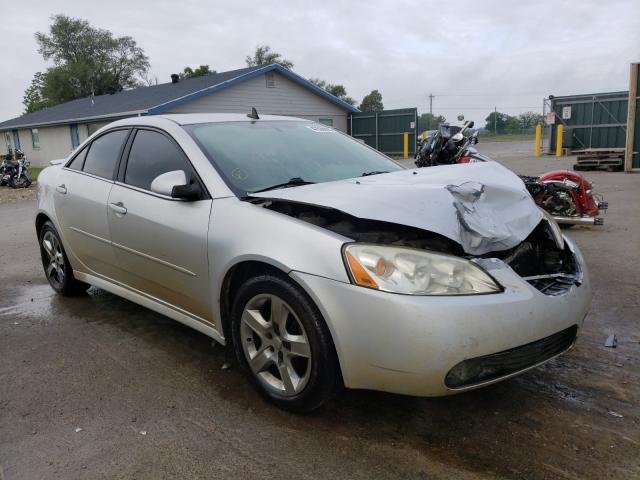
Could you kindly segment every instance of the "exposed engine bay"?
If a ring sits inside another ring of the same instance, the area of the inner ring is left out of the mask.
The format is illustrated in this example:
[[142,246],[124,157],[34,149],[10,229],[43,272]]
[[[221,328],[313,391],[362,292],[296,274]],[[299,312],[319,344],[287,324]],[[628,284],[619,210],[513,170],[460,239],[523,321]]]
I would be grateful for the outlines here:
[[570,286],[579,281],[579,274],[573,254],[555,235],[550,224],[544,219],[538,224],[525,240],[513,248],[487,253],[477,256],[466,254],[461,245],[442,235],[417,228],[388,222],[358,218],[336,209],[279,199],[251,199],[252,203],[334,232],[358,242],[372,243],[417,248],[473,259],[497,258],[507,264],[518,274],[543,293],[550,295],[557,295],[565,292]]

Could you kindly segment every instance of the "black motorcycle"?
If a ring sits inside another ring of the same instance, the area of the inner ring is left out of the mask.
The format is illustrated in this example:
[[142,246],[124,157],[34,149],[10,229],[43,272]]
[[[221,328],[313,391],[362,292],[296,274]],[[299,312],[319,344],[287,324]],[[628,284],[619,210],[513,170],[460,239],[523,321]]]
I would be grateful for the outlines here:
[[28,167],[30,164],[22,150],[16,149],[15,154],[10,151],[4,157],[1,165],[0,163],[0,186],[7,185],[13,188],[26,188],[30,186],[32,182],[32,180],[28,171]]
[[474,121],[466,121],[462,127],[450,125],[447,122],[439,126],[438,130],[433,131],[428,134],[424,141],[420,142],[416,150],[415,159],[416,166],[421,167],[426,167],[442,165],[446,165],[458,163],[460,156],[468,149],[466,148],[477,143],[477,131],[469,136],[464,136],[474,125]]

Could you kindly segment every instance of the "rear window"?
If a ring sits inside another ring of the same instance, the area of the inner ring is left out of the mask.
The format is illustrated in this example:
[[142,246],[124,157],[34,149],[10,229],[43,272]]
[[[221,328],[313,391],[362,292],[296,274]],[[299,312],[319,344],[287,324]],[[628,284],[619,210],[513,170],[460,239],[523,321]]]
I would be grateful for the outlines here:
[[116,165],[118,161],[123,144],[129,131],[127,130],[117,130],[105,134],[94,140],[91,144],[84,163],[83,171],[103,178],[112,179],[114,175]]
[[70,168],[76,170],[82,170],[83,165],[86,155],[87,155],[88,147],[85,147],[80,153],[76,155],[72,161],[67,165],[67,168]]

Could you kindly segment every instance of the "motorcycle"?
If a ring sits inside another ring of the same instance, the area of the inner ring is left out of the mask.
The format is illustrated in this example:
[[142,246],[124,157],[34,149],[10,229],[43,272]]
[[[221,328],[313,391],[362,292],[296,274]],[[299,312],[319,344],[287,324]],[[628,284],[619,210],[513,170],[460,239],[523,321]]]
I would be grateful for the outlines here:
[[10,151],[4,158],[2,163],[0,166],[0,185],[8,185],[13,188],[26,188],[30,186],[32,182],[28,169],[30,163],[23,152],[17,148],[15,151],[15,155]]
[[[598,216],[601,211],[608,209],[608,203],[593,193],[593,184],[577,172],[566,170],[554,170],[538,177],[519,175],[537,205],[552,215],[561,226],[568,228],[574,225],[604,225],[604,219]],[[440,165],[493,161],[492,159],[478,152],[473,146],[478,143],[477,132],[466,136],[466,132],[473,128],[474,122],[465,122],[462,128],[445,124],[441,125],[438,130],[432,132],[421,142],[416,150],[415,161],[416,166],[421,167]]]
[[10,147],[9,151],[6,155],[2,156],[2,162],[0,165],[0,186],[8,185],[8,181],[12,174],[13,170],[13,153]]

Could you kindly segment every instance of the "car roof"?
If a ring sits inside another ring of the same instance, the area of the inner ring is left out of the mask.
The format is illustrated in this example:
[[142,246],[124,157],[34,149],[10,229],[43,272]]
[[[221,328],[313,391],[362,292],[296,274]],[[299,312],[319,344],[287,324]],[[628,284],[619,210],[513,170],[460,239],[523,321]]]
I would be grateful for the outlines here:
[[[239,113],[188,113],[186,114],[148,115],[128,118],[114,122],[109,126],[134,125],[138,125],[142,124],[147,125],[161,124],[168,120],[180,125],[186,125],[206,123],[235,122],[252,122],[257,120],[247,117],[247,114]],[[259,121],[311,121],[295,117],[272,115],[259,115]]]

